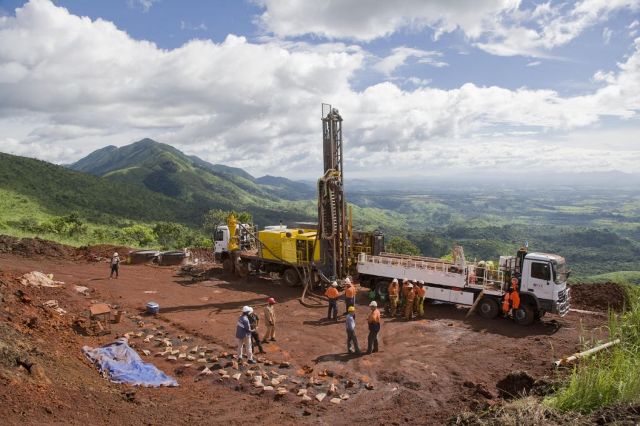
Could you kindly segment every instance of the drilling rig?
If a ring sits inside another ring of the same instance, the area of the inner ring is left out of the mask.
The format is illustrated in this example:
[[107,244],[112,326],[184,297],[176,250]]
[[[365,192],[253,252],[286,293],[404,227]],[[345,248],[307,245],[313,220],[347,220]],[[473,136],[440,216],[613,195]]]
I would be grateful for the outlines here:
[[337,110],[328,104],[322,104],[323,150],[324,174],[318,181],[318,238],[320,242],[320,247],[322,263],[319,268],[325,276],[332,280],[346,278],[348,274],[349,260],[349,236],[351,229],[351,224],[347,214],[347,207],[344,192],[343,167],[342,118]]

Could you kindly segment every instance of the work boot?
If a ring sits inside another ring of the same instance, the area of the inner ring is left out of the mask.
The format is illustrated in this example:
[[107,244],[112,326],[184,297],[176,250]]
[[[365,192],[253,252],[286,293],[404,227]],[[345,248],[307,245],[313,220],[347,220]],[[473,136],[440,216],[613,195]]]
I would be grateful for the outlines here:
[[256,364],[257,362],[255,360],[251,359],[249,361],[248,359],[248,364]]
[[277,340],[275,338],[271,338],[270,341],[274,342]]

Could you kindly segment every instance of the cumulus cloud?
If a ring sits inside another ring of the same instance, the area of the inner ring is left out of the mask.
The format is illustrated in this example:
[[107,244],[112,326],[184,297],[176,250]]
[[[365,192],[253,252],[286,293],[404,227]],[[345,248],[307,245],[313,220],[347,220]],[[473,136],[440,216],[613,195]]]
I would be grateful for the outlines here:
[[458,29],[479,48],[489,53],[502,56],[522,55],[536,57],[546,57],[551,49],[569,43],[590,27],[607,19],[613,12],[624,9],[636,11],[640,8],[640,0],[577,0],[571,7],[563,2],[547,2],[531,6],[519,0],[476,0],[471,6],[468,2],[456,1],[393,0],[328,0],[324,1],[286,0],[260,0],[260,4],[266,9],[259,19],[260,24],[267,30],[282,37],[291,37],[312,34],[332,39],[344,38],[367,41],[383,37],[404,29],[418,31],[428,27],[433,29],[435,38]]
[[497,14],[518,8],[519,0],[475,0],[471,8],[467,2],[455,1],[392,0],[331,0],[317,1],[295,0],[258,0],[265,10],[259,18],[259,22],[266,30],[285,37],[314,34],[332,39],[343,38],[368,41],[389,35],[403,28],[420,29],[427,27],[434,28],[436,37],[459,28],[472,38],[481,34],[486,20],[490,20]]
[[149,11],[154,4],[159,2],[161,0],[127,0],[127,3],[128,7],[132,9],[139,8],[145,13]]
[[437,67],[442,67],[447,66],[447,63],[439,59],[442,55],[442,53],[434,51],[429,51],[401,46],[393,49],[390,55],[382,59],[373,66],[378,71],[388,76],[389,76],[399,67],[405,64],[407,60],[412,57],[418,58],[419,63],[425,64]]
[[346,155],[355,169],[371,170],[374,161],[393,166],[414,159],[414,165],[455,161],[461,168],[473,162],[474,145],[504,142],[506,147],[515,151],[513,136],[479,137],[506,128],[535,135],[561,132],[599,123],[604,116],[633,119],[640,108],[640,38],[635,41],[631,54],[613,70],[604,70],[595,76],[601,88],[578,97],[564,97],[554,91],[480,86],[470,83],[448,90],[433,88],[424,79],[406,80],[416,85],[406,91],[390,81],[355,90],[350,83],[356,73],[366,68],[368,54],[357,46],[335,43],[310,44],[265,38],[256,43],[231,34],[224,41],[194,40],[169,51],[147,41],[135,40],[109,22],[76,16],[46,0],[32,0],[10,17],[0,18],[0,126],[3,130],[1,150],[67,163],[105,144],[121,145],[149,136],[211,161],[244,167],[254,173],[313,176],[320,167],[320,102],[333,102],[345,116]]

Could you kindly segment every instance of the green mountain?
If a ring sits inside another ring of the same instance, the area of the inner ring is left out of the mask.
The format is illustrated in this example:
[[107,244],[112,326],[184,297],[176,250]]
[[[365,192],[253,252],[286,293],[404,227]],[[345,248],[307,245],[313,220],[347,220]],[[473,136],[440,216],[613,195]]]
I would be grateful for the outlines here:
[[[141,221],[174,221],[194,223],[196,217],[189,212],[182,209],[182,205],[179,201],[136,185],[115,182],[72,170],[39,160],[0,153],[0,189],[5,199],[14,198],[30,205],[30,209],[33,214],[40,212],[53,215],[63,215],[72,212],[77,212],[96,223],[110,223],[115,218],[124,218]],[[15,206],[10,209],[17,212],[19,206]]]
[[113,182],[132,184],[179,201],[183,203],[183,209],[189,209],[192,216],[201,217],[208,209],[217,208],[225,210],[246,210],[251,212],[259,223],[276,223],[282,220],[308,220],[307,206],[297,207],[286,204],[287,200],[315,199],[315,193],[305,184],[298,184],[283,178],[278,181],[278,185],[264,184],[242,169],[216,164],[211,164],[195,156],[188,156],[172,146],[149,139],[144,139],[135,143],[119,148],[109,146],[98,150],[68,167],[75,170],[92,174]]

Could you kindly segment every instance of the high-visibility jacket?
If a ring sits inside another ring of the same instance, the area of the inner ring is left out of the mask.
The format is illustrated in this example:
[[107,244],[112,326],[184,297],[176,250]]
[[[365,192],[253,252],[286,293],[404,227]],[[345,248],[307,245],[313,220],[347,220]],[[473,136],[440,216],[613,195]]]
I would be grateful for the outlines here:
[[369,314],[367,320],[369,324],[379,324],[380,322],[380,311],[377,309],[373,309]]
[[398,296],[399,294],[399,287],[398,283],[396,283],[392,282],[388,287],[388,292],[389,296]]
[[408,292],[411,290],[408,286],[408,283],[402,285],[402,293],[404,297],[406,297]]
[[412,289],[408,289],[407,293],[405,294],[405,298],[407,301],[408,302],[412,302],[415,298],[415,292],[410,290],[414,290]]
[[355,297],[356,293],[356,290],[355,286],[351,285],[345,289],[345,295],[347,298],[351,298]]
[[330,287],[326,290],[325,295],[326,297],[330,299],[337,299],[340,295],[339,291],[335,288],[334,287]]
[[426,295],[426,289],[425,287],[419,288],[421,287],[417,287],[415,292],[417,297],[425,297]]

